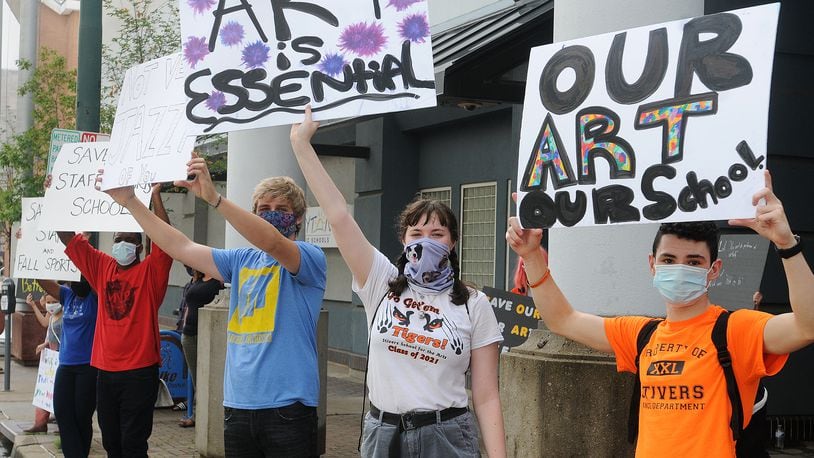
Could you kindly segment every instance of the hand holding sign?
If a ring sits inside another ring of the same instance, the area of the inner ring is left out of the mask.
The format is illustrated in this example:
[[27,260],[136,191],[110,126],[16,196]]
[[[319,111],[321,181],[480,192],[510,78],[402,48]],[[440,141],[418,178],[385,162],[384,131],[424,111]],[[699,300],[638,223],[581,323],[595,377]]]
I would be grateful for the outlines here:
[[781,200],[773,193],[772,179],[769,170],[764,170],[765,187],[753,195],[751,204],[755,207],[755,218],[749,219],[737,219],[729,220],[729,225],[748,227],[772,242],[779,248],[789,248],[797,243],[791,230]]
[[319,127],[319,123],[314,121],[313,122],[311,104],[305,106],[304,120],[300,123],[292,124],[290,135],[290,140],[292,144],[310,144],[311,139]]
[[[103,192],[107,194],[117,203],[123,208],[127,207],[127,203],[131,198],[135,197],[134,187],[132,185],[102,190],[102,186],[104,174],[104,169],[98,169],[98,173],[95,180],[95,189]],[[151,195],[154,194],[154,185],[151,189]]]
[[175,181],[173,185],[185,188],[192,192],[198,197],[202,199],[211,205],[216,206],[219,198],[219,194],[214,185],[205,159],[199,156],[197,153],[193,152],[192,158],[187,164],[187,176],[193,178],[182,181]]

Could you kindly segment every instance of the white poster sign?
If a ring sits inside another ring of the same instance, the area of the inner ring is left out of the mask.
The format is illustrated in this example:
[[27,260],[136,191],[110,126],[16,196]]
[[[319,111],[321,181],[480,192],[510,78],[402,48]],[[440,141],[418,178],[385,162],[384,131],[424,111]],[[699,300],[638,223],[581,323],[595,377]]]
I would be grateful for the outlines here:
[[[306,209],[305,222],[305,241],[323,248],[336,248],[337,245],[333,235],[331,227],[321,207],[309,207]],[[353,206],[348,205],[349,212],[353,215]]]
[[533,48],[530,57],[518,162],[518,214],[523,227],[579,226],[676,221],[717,220],[755,216],[750,197],[764,185],[770,82],[779,4],[773,4],[605,34]]
[[301,121],[305,105],[311,103],[315,120],[322,120],[435,106],[436,102],[429,20],[426,0],[403,0],[386,2],[382,0],[313,0],[292,2],[285,0],[227,2],[210,0],[189,0],[180,2],[182,50],[187,69],[186,92],[189,99],[186,110],[189,120],[211,133],[287,124]]
[[54,413],[53,400],[55,377],[59,362],[59,352],[44,348],[40,355],[40,360],[32,405]]
[[[69,143],[64,145],[54,165],[50,187],[46,190],[40,224],[42,230],[61,231],[107,231],[140,232],[141,228],[129,212],[105,193],[95,189],[95,182],[99,169],[103,167],[108,150],[108,142],[90,142],[86,143]],[[146,184],[135,186],[136,196],[148,206],[151,195],[151,186]]]
[[102,189],[118,188],[123,186],[182,180],[186,178],[186,163],[190,160],[195,141],[196,127],[187,121],[185,110],[187,99],[184,92],[184,65],[179,52],[132,67],[126,72],[118,104],[106,160]]
[[56,128],[51,131],[49,154],[47,168],[47,173],[51,173],[54,162],[63,144],[68,143],[107,141],[111,138],[109,135],[100,133]]
[[64,246],[54,231],[47,231],[40,228],[39,222],[42,212],[43,198],[22,198],[21,238],[18,240],[14,265],[14,277],[19,278],[76,281],[80,280],[80,273],[78,269],[64,252]]

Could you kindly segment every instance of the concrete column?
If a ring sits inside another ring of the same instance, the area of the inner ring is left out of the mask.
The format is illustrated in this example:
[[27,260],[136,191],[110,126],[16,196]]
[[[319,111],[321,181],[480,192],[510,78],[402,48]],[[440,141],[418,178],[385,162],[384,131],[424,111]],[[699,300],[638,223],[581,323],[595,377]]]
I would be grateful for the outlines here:
[[196,389],[196,417],[195,440],[197,452],[206,457],[225,457],[223,437],[223,379],[226,351],[226,333],[228,318],[228,299],[230,289],[226,288],[214,302],[199,310],[198,360],[197,371],[195,375]]
[[[595,352],[543,329],[532,331],[525,345],[502,355],[500,366],[500,388],[506,424],[508,455],[513,456],[632,456],[634,450],[626,442],[628,409],[633,378],[626,374],[616,374],[614,357]],[[577,309],[600,315],[664,315],[663,301],[652,288],[647,262],[656,225],[626,225],[609,227],[556,229],[549,232],[550,266],[558,285]],[[554,0],[554,42],[668,21],[703,15],[703,1],[635,0]]]
[[[288,176],[305,189],[305,182],[292,151],[289,138],[290,126],[284,126],[265,128],[232,132],[228,133],[227,190],[226,196],[235,203],[251,211],[251,198],[254,188],[262,179],[273,176]],[[250,244],[227,223],[225,243],[226,248],[246,247]]]

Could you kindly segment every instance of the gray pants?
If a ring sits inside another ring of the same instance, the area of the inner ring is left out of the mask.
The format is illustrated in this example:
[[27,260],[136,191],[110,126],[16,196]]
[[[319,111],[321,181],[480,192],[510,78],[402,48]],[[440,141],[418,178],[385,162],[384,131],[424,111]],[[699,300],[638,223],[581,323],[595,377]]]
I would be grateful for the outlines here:
[[[401,457],[459,457],[463,458],[480,457],[477,429],[471,412],[467,412],[457,417],[445,421],[400,433],[401,451]],[[387,458],[392,437],[397,431],[397,426],[381,422],[381,418],[373,418],[369,412],[365,415],[363,431],[363,440],[361,450],[361,456],[367,458]]]
[[186,362],[189,369],[189,373],[193,380],[193,385],[194,387],[197,365],[197,336],[182,335],[181,341]]

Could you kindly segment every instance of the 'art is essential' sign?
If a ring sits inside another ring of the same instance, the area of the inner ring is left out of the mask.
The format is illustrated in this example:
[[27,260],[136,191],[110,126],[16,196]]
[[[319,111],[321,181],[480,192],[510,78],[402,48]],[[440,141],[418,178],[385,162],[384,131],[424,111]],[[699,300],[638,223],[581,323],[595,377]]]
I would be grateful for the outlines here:
[[435,106],[436,102],[429,23],[426,0],[305,0],[301,1],[281,0],[245,1],[185,0],[180,3],[182,51],[187,67],[185,89],[188,99],[186,114],[188,119],[208,133],[287,124],[300,121],[306,104],[312,104],[314,119],[320,120]]
[[715,220],[754,217],[751,196],[763,186],[771,73],[779,4],[774,4],[627,30],[533,48],[530,57],[518,163],[518,214],[523,227],[580,226],[659,221]]

